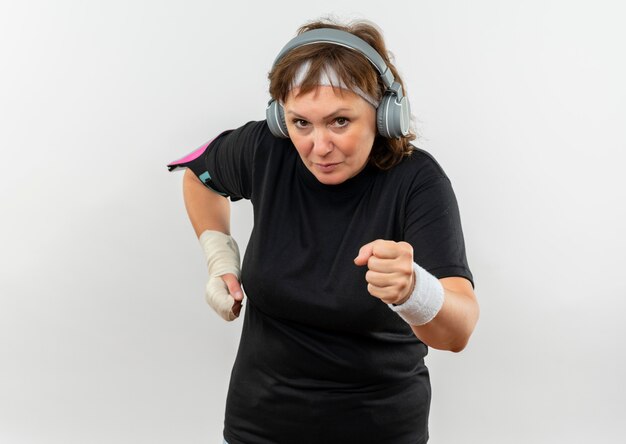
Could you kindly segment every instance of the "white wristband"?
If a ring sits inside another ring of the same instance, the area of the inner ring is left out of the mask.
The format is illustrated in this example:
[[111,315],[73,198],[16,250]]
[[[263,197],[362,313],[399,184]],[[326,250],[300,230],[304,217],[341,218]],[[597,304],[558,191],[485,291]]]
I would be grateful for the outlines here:
[[228,321],[232,321],[237,317],[232,309],[235,302],[234,298],[229,294],[228,287],[220,276],[229,273],[233,274],[240,280],[240,256],[238,247],[236,241],[230,236],[217,231],[206,230],[200,235],[199,240],[205,253],[207,260],[207,265],[209,276],[205,291],[207,303],[224,319]]
[[431,321],[437,314],[443,305],[444,297],[444,291],[442,286],[438,279],[417,264],[413,263],[413,267],[415,279],[415,286],[414,290],[407,300],[401,305],[387,304],[394,311],[406,322],[411,325],[418,326],[423,325]]

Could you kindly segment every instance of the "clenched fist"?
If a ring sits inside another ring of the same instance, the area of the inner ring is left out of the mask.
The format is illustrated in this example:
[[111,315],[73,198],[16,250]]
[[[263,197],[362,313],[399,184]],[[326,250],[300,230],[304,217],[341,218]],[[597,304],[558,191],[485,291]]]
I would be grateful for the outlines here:
[[380,299],[385,303],[399,305],[406,301],[411,294],[415,285],[415,278],[413,268],[413,248],[408,242],[398,242],[378,239],[361,247],[358,255],[354,260],[355,264],[359,266],[367,265],[368,269],[365,277],[368,284],[367,289],[371,295]]

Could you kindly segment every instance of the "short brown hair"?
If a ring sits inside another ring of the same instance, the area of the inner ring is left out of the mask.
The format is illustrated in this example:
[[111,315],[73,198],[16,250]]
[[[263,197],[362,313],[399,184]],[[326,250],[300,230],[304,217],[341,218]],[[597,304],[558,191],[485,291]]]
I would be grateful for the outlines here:
[[[385,89],[378,72],[371,62],[359,52],[342,46],[328,43],[318,43],[301,46],[290,51],[275,64],[269,74],[270,85],[269,92],[274,100],[285,101],[292,86],[299,67],[308,60],[312,64],[300,87],[299,94],[305,94],[316,89],[320,73],[326,67],[331,67],[336,71],[339,78],[349,88],[357,87],[377,100],[381,99]],[[406,89],[395,67],[390,61],[382,34],[372,23],[364,21],[357,21],[346,24],[340,24],[330,19],[321,19],[306,24],[299,28],[298,34],[321,28],[333,28],[351,33],[365,41],[379,53],[393,74],[396,82],[400,83],[406,96]],[[369,162],[382,170],[387,170],[398,164],[402,158],[411,154],[413,148],[410,142],[417,137],[410,130],[408,135],[393,139],[388,139],[378,134],[374,142]]]

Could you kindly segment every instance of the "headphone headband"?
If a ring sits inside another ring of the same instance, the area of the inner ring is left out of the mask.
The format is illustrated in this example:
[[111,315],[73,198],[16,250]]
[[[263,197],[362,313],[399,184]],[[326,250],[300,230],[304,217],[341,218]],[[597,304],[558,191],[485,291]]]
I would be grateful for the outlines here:
[[274,65],[289,52],[298,47],[312,44],[325,43],[341,46],[354,50],[360,53],[369,60],[372,65],[377,69],[386,88],[391,88],[395,80],[393,75],[379,53],[370,45],[362,39],[353,34],[343,31],[331,28],[318,28],[299,35],[290,40],[282,49],[274,61]]

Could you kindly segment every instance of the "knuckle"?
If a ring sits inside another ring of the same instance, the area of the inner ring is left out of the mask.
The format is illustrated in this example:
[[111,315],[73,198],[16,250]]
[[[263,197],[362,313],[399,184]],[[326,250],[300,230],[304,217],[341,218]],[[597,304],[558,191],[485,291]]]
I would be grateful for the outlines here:
[[404,264],[403,263],[402,272],[404,275],[408,275],[410,276],[413,272],[413,268],[412,263],[408,263]]
[[411,244],[407,242],[403,241],[402,241],[398,243],[402,250],[405,254],[413,254],[413,248]]

